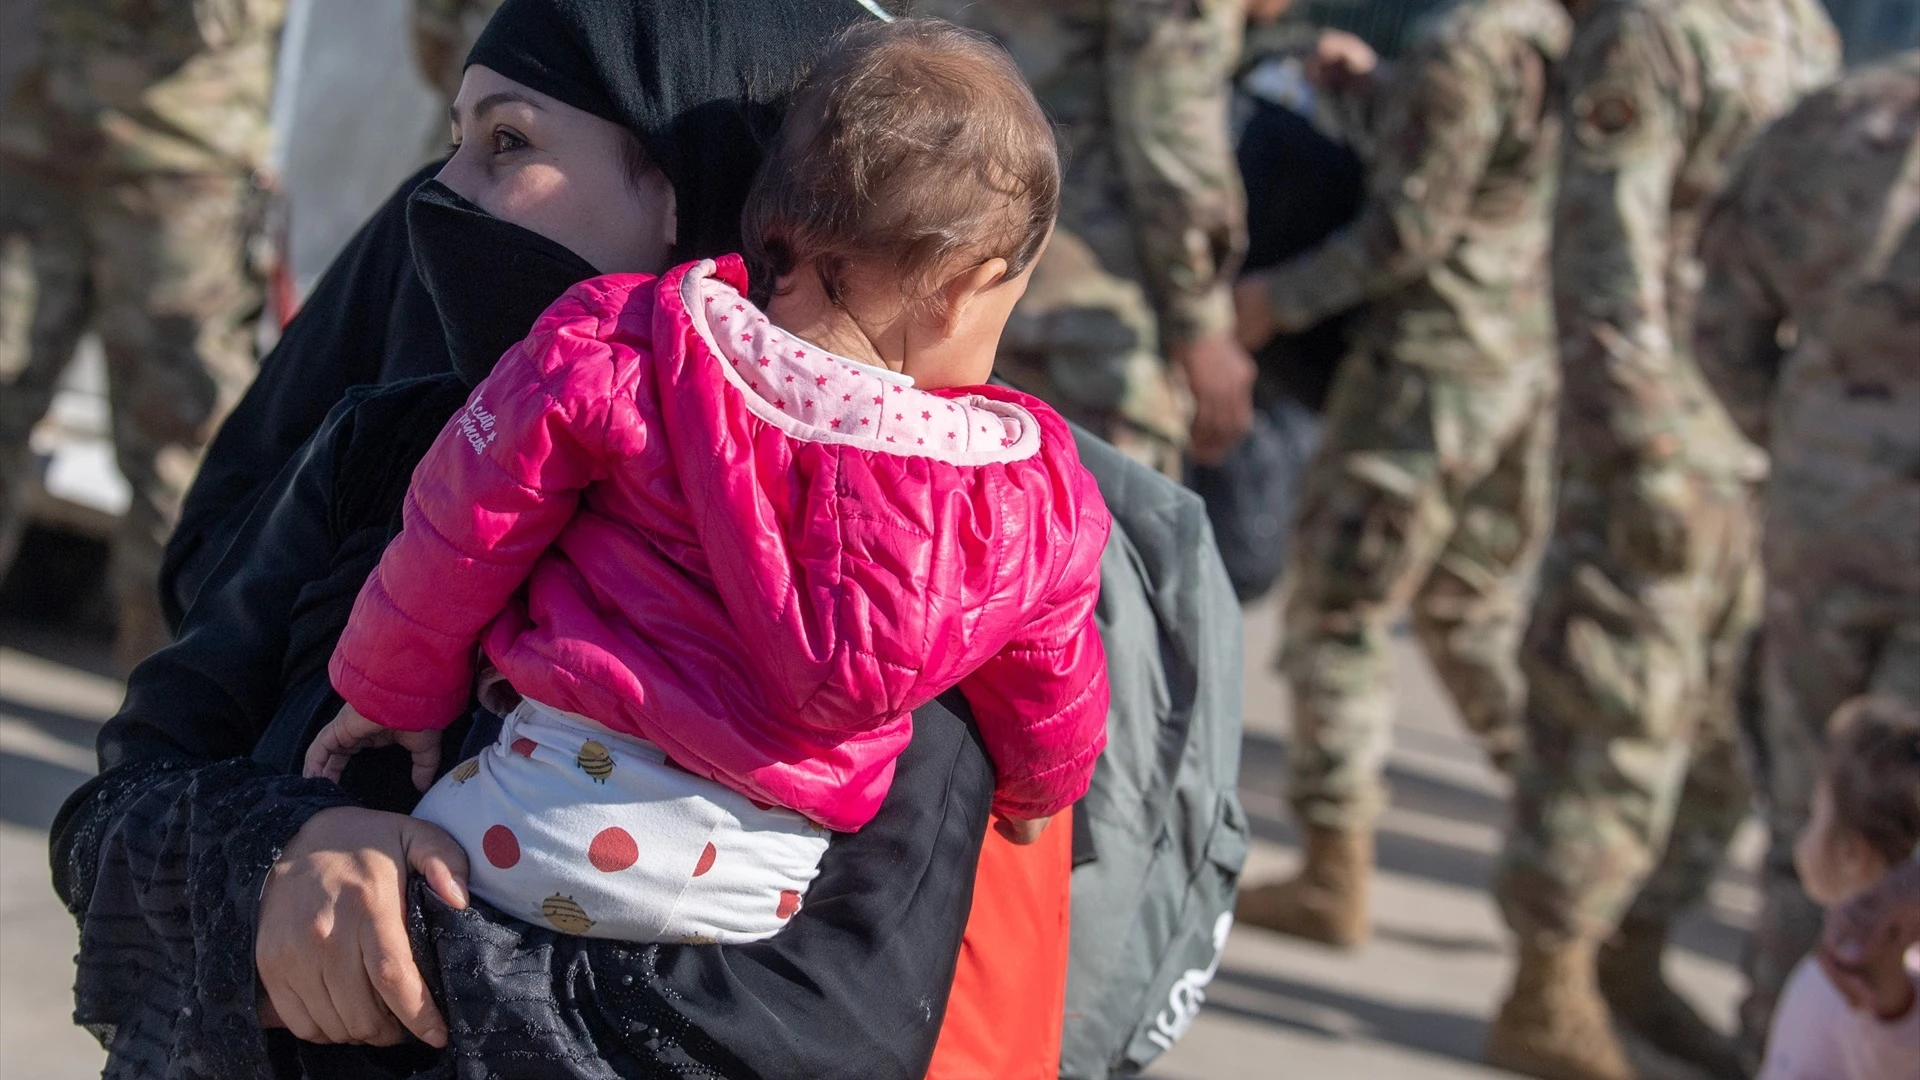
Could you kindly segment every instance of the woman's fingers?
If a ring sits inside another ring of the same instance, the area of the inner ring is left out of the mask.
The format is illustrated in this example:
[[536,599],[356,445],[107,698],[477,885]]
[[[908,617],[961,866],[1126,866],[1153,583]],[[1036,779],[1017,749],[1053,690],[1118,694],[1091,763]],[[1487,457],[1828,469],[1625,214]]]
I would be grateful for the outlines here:
[[[406,1034],[385,1002],[383,990],[370,979],[370,965],[361,957],[343,953],[335,956],[324,975],[330,1000],[346,1031],[344,1042],[364,1045],[387,1046],[402,1042]],[[353,931],[361,941],[361,954],[366,955],[369,941],[378,934],[379,927],[372,917],[363,917],[362,924]]]
[[426,880],[429,886],[442,900],[455,909],[464,909],[468,904],[467,884],[470,866],[467,854],[453,838],[437,825],[418,819],[409,819],[403,836],[407,865]]
[[435,1047],[444,1047],[447,1043],[446,1025],[416,966],[405,927],[403,905],[396,904],[393,909],[370,912],[367,940],[363,954],[363,985],[370,984],[380,1000],[379,1012],[392,1027],[390,1044],[402,1041],[401,1025],[421,1040]]

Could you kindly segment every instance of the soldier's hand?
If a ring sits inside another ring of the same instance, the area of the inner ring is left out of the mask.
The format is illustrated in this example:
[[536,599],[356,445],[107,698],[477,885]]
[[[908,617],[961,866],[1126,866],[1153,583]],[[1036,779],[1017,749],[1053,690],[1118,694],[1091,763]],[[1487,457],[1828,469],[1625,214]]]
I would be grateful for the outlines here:
[[1374,49],[1358,36],[1345,31],[1330,29],[1322,32],[1314,52],[1305,65],[1305,76],[1314,86],[1333,91],[1349,90],[1365,82],[1378,67],[1379,58]]
[[1236,316],[1237,336],[1242,347],[1251,352],[1261,349],[1283,330],[1276,316],[1264,276],[1256,274],[1241,278],[1235,285],[1232,292]]
[[1257,370],[1250,355],[1230,334],[1218,332],[1172,348],[1169,356],[1184,372],[1196,403],[1190,450],[1193,459],[1204,465],[1218,464],[1244,438],[1252,423],[1252,394]]

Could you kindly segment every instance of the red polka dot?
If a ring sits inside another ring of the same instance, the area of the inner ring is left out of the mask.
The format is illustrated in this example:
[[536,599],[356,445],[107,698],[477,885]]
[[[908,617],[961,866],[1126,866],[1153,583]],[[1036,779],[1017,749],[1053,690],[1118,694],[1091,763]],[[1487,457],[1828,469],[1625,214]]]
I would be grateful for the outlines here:
[[515,739],[511,745],[511,749],[525,757],[531,758],[537,745],[533,740],[523,737]]
[[700,877],[709,872],[715,861],[717,853],[713,843],[707,843],[702,853],[693,872],[693,877]]
[[799,909],[801,900],[799,892],[792,890],[783,890],[780,895],[780,901],[776,913],[777,917],[783,919],[789,918]]
[[488,829],[484,835],[482,844],[483,852],[490,863],[500,869],[508,869],[517,864],[521,856],[520,846],[514,833],[507,826],[496,824]]
[[618,827],[609,827],[598,833],[591,842],[588,849],[588,859],[596,869],[608,873],[618,872],[634,865],[638,856],[637,844],[629,833]]

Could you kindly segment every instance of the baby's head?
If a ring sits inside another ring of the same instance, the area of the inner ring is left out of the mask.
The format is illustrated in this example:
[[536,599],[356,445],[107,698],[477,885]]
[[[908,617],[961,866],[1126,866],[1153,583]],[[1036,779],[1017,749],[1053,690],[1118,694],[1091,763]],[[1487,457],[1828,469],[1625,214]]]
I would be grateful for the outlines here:
[[768,309],[775,322],[824,346],[905,372],[927,389],[985,382],[1001,332],[1050,234],[1059,204],[1060,166],[1052,127],[1010,56],[988,39],[936,19],[859,24],[842,35],[794,93],[788,116],[749,196],[742,226],[750,260],[776,277],[775,299]]
[[1920,709],[1891,697],[1870,696],[1853,699],[1834,712],[1826,757],[1815,791],[1810,820],[1800,834],[1793,857],[1802,884],[1811,898],[1825,906],[1835,905],[1875,883],[1890,867],[1909,857],[1920,842]]

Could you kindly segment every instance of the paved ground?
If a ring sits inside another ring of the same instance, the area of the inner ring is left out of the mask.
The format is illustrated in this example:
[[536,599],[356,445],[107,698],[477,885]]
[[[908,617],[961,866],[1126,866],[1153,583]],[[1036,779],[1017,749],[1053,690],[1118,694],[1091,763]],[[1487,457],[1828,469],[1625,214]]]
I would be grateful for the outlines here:
[[[1404,702],[1391,769],[1395,799],[1380,840],[1379,936],[1358,955],[1338,954],[1255,931],[1235,932],[1204,1011],[1187,1038],[1149,1072],[1165,1080],[1270,1080],[1277,1077],[1453,1078],[1496,1075],[1475,1064],[1487,1017],[1496,1003],[1510,963],[1500,926],[1485,890],[1504,809],[1504,788],[1466,741],[1423,664],[1408,653],[1398,680]],[[69,1023],[73,926],[47,886],[45,831],[63,795],[91,772],[93,732],[117,706],[121,688],[106,672],[104,644],[0,622],[0,1079],[61,1080],[96,1075],[102,1056],[90,1038]],[[1284,692],[1264,667],[1272,646],[1273,612],[1264,604],[1248,612],[1248,721],[1242,792],[1258,838],[1247,871],[1255,879],[1288,871],[1296,859],[1280,793],[1286,728]],[[1739,985],[1733,969],[1741,931],[1756,902],[1749,877],[1735,870],[1716,887],[1712,907],[1684,927],[1683,948],[1669,961],[1672,976],[1720,1023],[1729,1024]],[[1755,835],[1745,838],[1749,863]]]

